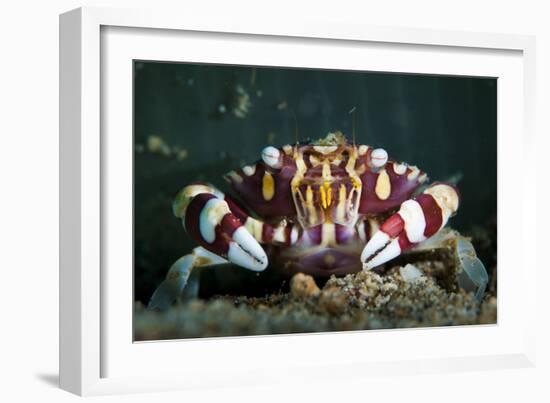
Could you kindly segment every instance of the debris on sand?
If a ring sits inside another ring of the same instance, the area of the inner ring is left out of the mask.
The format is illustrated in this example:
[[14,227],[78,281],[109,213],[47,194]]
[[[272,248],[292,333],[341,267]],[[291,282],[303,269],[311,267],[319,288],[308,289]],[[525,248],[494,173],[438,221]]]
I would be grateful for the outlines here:
[[302,273],[298,273],[291,278],[290,285],[290,291],[291,295],[298,298],[303,297],[310,297],[318,295],[320,292],[320,290],[313,278],[313,277]]

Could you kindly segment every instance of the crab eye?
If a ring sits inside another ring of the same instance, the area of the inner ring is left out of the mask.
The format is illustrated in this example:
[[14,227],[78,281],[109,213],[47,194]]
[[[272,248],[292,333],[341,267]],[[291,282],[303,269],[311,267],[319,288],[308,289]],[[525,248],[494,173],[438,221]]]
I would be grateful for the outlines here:
[[261,156],[264,163],[273,168],[280,168],[282,164],[281,165],[280,156],[280,152],[277,148],[270,146],[268,146],[262,150],[262,152]]
[[377,168],[381,167],[385,165],[388,159],[388,155],[386,151],[385,150],[381,148],[376,148],[378,149],[373,150],[371,154],[371,162],[373,166]]

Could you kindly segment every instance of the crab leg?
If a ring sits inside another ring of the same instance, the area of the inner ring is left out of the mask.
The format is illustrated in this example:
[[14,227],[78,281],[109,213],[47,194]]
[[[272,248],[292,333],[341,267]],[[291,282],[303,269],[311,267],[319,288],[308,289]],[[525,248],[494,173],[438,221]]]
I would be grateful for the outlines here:
[[[230,206],[223,193],[211,186],[202,184],[196,184],[185,187],[177,196],[173,206],[174,214],[182,219],[184,227],[193,239],[201,246],[207,250],[230,261],[235,264],[253,271],[262,271],[268,266],[268,259],[263,249],[258,242],[242,223],[238,216],[231,209],[239,209],[234,203]],[[241,216],[241,211],[234,211]]]
[[192,270],[197,268],[228,263],[227,260],[220,257],[201,247],[196,247],[192,252],[178,259],[171,267],[168,272],[164,281],[157,287],[150,300],[148,306],[149,309],[167,310],[182,293],[189,280]]
[[403,251],[407,250],[431,237],[444,227],[448,220],[458,209],[459,197],[455,188],[448,184],[440,183],[429,187],[421,194],[402,203],[398,212],[387,219],[369,241],[363,250],[361,257],[365,269],[372,269],[400,255]]

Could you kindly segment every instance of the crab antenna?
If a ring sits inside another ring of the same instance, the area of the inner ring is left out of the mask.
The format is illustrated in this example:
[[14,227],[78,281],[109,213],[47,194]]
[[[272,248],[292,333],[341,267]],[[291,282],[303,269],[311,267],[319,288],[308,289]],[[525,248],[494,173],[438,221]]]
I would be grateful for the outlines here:
[[290,111],[293,117],[295,125],[295,141],[297,147],[299,143],[298,138],[298,125],[296,115],[294,111],[294,110],[291,109]]
[[352,136],[353,144],[355,147],[356,143],[355,135],[356,125],[356,107],[354,106],[348,113],[352,115]]

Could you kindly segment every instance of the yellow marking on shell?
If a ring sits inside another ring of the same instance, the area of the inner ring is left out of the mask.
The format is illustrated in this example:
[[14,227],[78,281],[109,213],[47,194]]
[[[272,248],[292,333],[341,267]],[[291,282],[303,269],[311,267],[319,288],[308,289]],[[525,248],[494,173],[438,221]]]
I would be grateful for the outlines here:
[[413,180],[417,178],[420,172],[420,170],[415,166],[410,166],[411,172],[408,174],[407,179],[409,180]]
[[336,158],[332,160],[331,163],[333,165],[339,166],[342,162],[342,159],[338,158]]
[[253,236],[258,242],[262,242],[263,241],[262,236],[264,223],[251,217],[248,217],[245,222],[245,227]]
[[331,205],[332,201],[332,190],[330,184],[331,183],[327,181],[326,180],[320,188],[321,204],[324,210],[325,209],[326,209]]
[[246,176],[251,176],[255,174],[256,170],[256,165],[248,166],[249,165],[242,167],[242,170]]
[[273,198],[275,191],[275,183],[273,177],[270,172],[266,171],[264,174],[262,181],[262,193],[264,200],[269,201]]
[[357,157],[357,150],[355,147],[353,151],[350,155],[347,163],[345,169],[349,176],[355,189],[360,193],[362,187],[362,183],[355,169],[355,165]]
[[283,151],[286,153],[284,154],[291,155],[292,153],[292,146],[287,144],[283,146]]
[[307,167],[303,159],[302,153],[298,150],[294,153],[294,157],[297,169],[296,173],[293,178],[291,182],[291,185],[293,192],[297,189],[300,183],[303,178],[306,171],[307,171]]
[[238,174],[234,171],[230,171],[227,175],[230,179],[237,183],[241,183],[243,182],[243,178]]
[[375,192],[377,196],[380,200],[386,200],[391,193],[391,185],[389,176],[385,169],[381,169],[378,176],[375,188]]
[[325,209],[327,208],[326,192],[324,186],[321,186],[319,190],[320,190],[321,204],[324,210]]
[[406,172],[407,168],[407,166],[406,164],[394,162],[393,166],[394,172],[398,175],[402,175]]
[[307,186],[306,193],[306,201],[309,203],[313,203],[313,192],[311,186]]
[[367,153],[369,147],[365,145],[361,145],[360,147],[359,145],[358,152],[360,156],[361,156]]
[[337,221],[341,222],[345,220],[345,211],[347,199],[346,196],[346,189],[345,185],[341,184],[339,189],[339,193],[338,204],[336,210],[336,217]]

